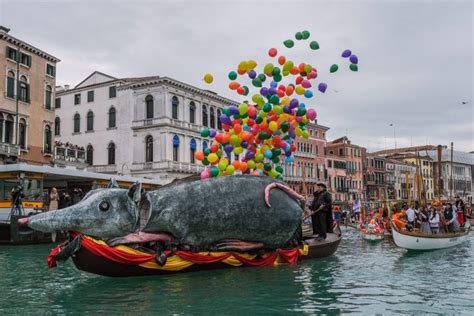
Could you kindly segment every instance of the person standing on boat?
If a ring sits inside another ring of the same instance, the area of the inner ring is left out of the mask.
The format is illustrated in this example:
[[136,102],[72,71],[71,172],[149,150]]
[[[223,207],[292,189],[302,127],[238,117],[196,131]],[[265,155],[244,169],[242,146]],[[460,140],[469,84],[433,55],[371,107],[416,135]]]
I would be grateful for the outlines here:
[[406,227],[408,231],[411,231],[415,226],[415,213],[414,209],[410,206],[406,211],[407,220],[407,224]]
[[446,221],[446,224],[448,228],[448,232],[455,232],[459,231],[459,225],[457,221],[457,215],[453,208],[452,204],[451,203],[447,203],[447,205],[444,211],[444,217]]
[[421,233],[427,234],[431,235],[431,230],[429,220],[430,215],[429,212],[425,206],[421,206],[420,209],[420,223],[421,221],[420,229]]
[[58,208],[59,195],[56,188],[54,186],[51,190],[50,196],[49,211],[57,210]]
[[312,218],[313,232],[315,234],[319,234],[318,240],[325,240],[327,236],[327,232],[332,232],[332,223],[333,219],[332,212],[332,201],[331,194],[326,190],[327,188],[324,183],[318,183],[314,195],[314,199],[311,208],[313,212]]
[[431,230],[432,233],[435,234],[439,234],[440,218],[440,217],[436,209],[434,208],[432,208],[430,217],[429,218],[429,223]]

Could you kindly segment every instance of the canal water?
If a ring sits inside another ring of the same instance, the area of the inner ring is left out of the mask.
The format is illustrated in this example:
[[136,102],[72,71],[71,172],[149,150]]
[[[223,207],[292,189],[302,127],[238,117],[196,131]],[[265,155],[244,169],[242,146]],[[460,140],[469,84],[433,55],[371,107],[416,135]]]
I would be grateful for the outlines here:
[[469,242],[458,248],[426,252],[412,253],[396,247],[391,240],[371,244],[360,239],[355,230],[344,231],[344,239],[335,256],[321,260],[308,260],[295,266],[256,268],[240,268],[152,277],[110,278],[92,275],[77,271],[70,260],[54,269],[47,269],[46,258],[52,245],[16,246],[0,246],[0,314],[90,314],[125,315],[149,314],[172,315],[226,315],[359,314],[367,315],[380,314],[433,314],[474,315],[474,286],[473,282],[474,254],[474,236],[470,236]]

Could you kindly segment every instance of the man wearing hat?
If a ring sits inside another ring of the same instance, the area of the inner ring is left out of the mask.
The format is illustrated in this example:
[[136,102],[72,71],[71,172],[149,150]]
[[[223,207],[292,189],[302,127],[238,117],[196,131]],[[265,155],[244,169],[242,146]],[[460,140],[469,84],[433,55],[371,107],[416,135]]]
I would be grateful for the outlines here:
[[331,194],[327,190],[327,186],[323,183],[318,183],[316,187],[316,191],[314,193],[314,199],[312,205],[311,204],[312,216],[313,234],[319,234],[319,240],[325,240],[327,236],[327,232],[332,232],[332,223],[333,219],[332,212],[332,201]]

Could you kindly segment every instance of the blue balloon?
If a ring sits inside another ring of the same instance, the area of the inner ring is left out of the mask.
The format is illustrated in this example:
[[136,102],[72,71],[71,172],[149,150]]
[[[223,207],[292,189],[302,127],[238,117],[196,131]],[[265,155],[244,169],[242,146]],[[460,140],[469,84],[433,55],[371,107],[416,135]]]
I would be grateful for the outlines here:
[[290,163],[294,162],[294,156],[292,155],[287,157],[286,156],[285,161],[286,163]]
[[349,57],[352,53],[351,54],[351,50],[347,49],[345,50],[344,50],[341,56],[345,58]]
[[248,160],[250,160],[254,158],[255,154],[253,151],[247,151],[245,155],[245,159]]
[[269,159],[271,159],[273,155],[272,151],[268,149],[269,150],[267,150],[264,152],[264,156]]
[[208,135],[212,138],[214,138],[216,135],[216,130],[214,129],[210,129],[210,135]]
[[244,125],[243,128],[244,131],[251,131],[252,129],[250,126],[246,125]]
[[292,109],[298,106],[299,104],[299,103],[298,99],[294,98],[290,101],[290,108]]
[[277,88],[278,84],[277,82],[273,81],[270,83],[270,87],[273,88]]
[[305,108],[305,104],[301,102],[298,107],[301,108]]
[[311,98],[313,96],[313,92],[309,90],[307,90],[304,92],[304,96],[307,98]]

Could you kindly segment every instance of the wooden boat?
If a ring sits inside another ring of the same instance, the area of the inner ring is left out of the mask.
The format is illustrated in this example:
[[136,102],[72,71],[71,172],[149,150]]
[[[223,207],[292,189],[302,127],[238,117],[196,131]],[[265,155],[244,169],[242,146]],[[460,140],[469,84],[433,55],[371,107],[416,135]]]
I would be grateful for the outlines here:
[[431,235],[425,234],[418,232],[411,232],[400,229],[391,221],[392,234],[395,244],[399,247],[411,250],[431,250],[447,248],[455,246],[467,241],[471,228],[470,224],[462,230],[456,233],[435,234]]
[[115,277],[155,275],[229,268],[245,266],[264,266],[286,264],[292,264],[309,259],[320,258],[331,256],[337,249],[342,237],[340,230],[337,226],[334,233],[329,233],[325,241],[319,241],[313,236],[306,236],[302,245],[297,248],[285,250],[280,249],[269,253],[260,254],[221,252],[192,253],[181,251],[169,255],[165,264],[158,265],[155,254],[125,246],[108,247],[104,242],[80,235],[74,237],[68,245],[59,246],[52,250],[48,259],[48,265],[52,267],[56,266],[56,260],[61,261],[71,257],[78,270],[100,275]]
[[384,233],[385,232],[379,233],[373,233],[360,231],[360,232],[362,239],[369,241],[379,241],[383,240],[385,236]]

